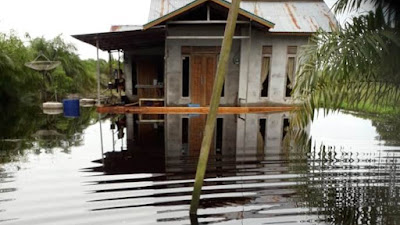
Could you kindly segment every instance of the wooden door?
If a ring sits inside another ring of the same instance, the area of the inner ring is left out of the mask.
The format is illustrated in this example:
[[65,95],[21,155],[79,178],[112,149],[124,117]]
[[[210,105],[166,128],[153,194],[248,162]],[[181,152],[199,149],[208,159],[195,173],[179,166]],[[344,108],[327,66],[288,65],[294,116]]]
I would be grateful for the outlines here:
[[203,115],[203,114],[196,117],[191,117],[189,121],[189,149],[190,155],[197,155],[200,151],[203,136],[204,126],[205,128],[206,115]]
[[213,88],[214,80],[216,69],[216,61],[217,57],[216,54],[191,54],[191,85],[190,83],[191,90],[191,102],[194,104],[200,104],[200,106],[208,106],[210,103]]
[[[191,88],[190,93],[191,99],[191,103],[195,104],[199,104],[201,106],[209,106],[210,104],[214,81],[217,64],[217,53],[218,55],[217,47],[192,47],[190,53],[191,59],[190,72],[191,70],[190,79],[190,86]],[[206,119],[206,115],[200,115],[195,117],[190,118],[189,127],[189,151],[191,155],[197,155],[200,151]],[[211,154],[213,154],[214,146],[214,140],[210,149]]]
[[138,85],[148,85],[148,87],[142,87],[138,88],[138,98],[163,98],[163,90],[160,88],[151,87],[153,84],[154,80],[159,80],[159,76],[163,73],[162,69],[163,65],[163,61],[156,57],[144,57],[135,60],[137,71],[137,81]]
[[[189,153],[191,156],[195,156],[199,154],[200,152],[203,137],[204,127],[205,129],[206,119],[207,115],[202,114],[197,116],[190,118],[189,123],[189,141],[188,139],[189,145]],[[210,146],[210,155],[214,155],[215,145],[215,131],[213,136],[211,145]]]

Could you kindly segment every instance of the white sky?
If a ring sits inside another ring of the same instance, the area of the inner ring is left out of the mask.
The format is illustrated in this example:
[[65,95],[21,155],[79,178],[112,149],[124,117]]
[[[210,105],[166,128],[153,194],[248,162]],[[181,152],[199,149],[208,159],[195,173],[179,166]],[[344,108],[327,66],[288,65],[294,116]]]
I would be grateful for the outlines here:
[[[78,49],[78,54],[83,58],[96,58],[96,48],[73,38],[69,35],[102,32],[106,32],[110,30],[111,25],[126,25],[143,24],[147,22],[150,5],[150,0],[70,0],[66,1],[44,0],[0,0],[0,32],[7,33],[12,29],[16,31],[19,36],[23,37],[27,31],[32,38],[43,36],[49,39],[61,34],[66,41],[74,44]],[[102,58],[108,58],[107,53],[102,53]]]
[[[65,41],[75,44],[78,49],[78,53],[83,59],[92,58],[96,58],[96,48],[73,38],[69,35],[102,32],[106,32],[110,30],[111,25],[141,25],[147,22],[150,5],[150,0],[72,0],[66,1],[44,0],[0,0],[0,32],[9,33],[13,29],[19,36],[23,37],[26,32],[33,38],[43,36],[48,39],[50,39],[62,33]],[[325,0],[330,8],[336,0]],[[107,53],[102,53],[101,58],[107,58]]]

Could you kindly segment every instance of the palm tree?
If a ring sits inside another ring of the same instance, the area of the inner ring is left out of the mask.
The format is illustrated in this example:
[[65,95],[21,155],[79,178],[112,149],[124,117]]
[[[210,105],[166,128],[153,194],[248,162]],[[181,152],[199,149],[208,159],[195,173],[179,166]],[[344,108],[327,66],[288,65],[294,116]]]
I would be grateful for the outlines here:
[[325,108],[327,113],[331,110],[338,110],[344,107],[362,109],[366,106],[373,107],[398,107],[400,102],[400,9],[395,0],[338,0],[334,9],[338,13],[359,8],[362,3],[371,2],[375,5],[374,11],[356,17],[342,27],[333,28],[333,32],[319,31],[310,39],[310,44],[304,47],[299,59],[296,83],[293,92],[294,96],[302,101],[305,112],[304,117],[298,117],[296,122],[301,125],[305,125],[313,117],[315,108]]
[[56,89],[60,94],[73,93],[81,93],[90,91],[90,87],[94,87],[95,79],[93,75],[89,74],[83,62],[75,52],[76,50],[75,46],[66,42],[59,36],[58,36],[51,40],[47,40],[43,38],[36,38],[30,41],[32,50],[37,53],[41,52],[52,61],[61,61],[61,67],[52,72],[52,74],[46,77],[52,84],[48,89]]
[[15,34],[11,32],[10,34],[6,34],[0,33],[0,104],[4,104],[18,101],[25,98],[29,98],[31,91],[36,89],[37,85],[36,79],[36,75],[23,66],[27,59],[31,57],[29,50],[24,44],[22,40],[18,38]]

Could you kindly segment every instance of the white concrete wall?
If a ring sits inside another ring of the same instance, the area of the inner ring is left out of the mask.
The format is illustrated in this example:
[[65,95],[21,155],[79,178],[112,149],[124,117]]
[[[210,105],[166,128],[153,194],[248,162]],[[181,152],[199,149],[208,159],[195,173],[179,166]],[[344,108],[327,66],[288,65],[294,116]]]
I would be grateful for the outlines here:
[[[308,43],[308,36],[283,36],[273,35],[253,29],[251,41],[247,40],[242,40],[241,64],[240,68],[239,91],[240,104],[243,105],[246,103],[246,98],[248,104],[292,104],[291,98],[285,98],[286,82],[286,68],[288,55],[287,50],[287,46],[297,46],[299,51],[299,47]],[[272,50],[269,81],[268,97],[261,97],[261,82],[262,52],[262,46],[272,46]],[[248,35],[248,29],[243,29],[242,33]]]

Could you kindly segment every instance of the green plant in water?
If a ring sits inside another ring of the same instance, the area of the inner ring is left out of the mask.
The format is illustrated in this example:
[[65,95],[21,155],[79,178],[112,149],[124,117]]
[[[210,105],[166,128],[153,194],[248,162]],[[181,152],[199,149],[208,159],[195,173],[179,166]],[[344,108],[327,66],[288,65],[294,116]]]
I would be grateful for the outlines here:
[[311,37],[309,45],[303,47],[299,59],[296,83],[293,92],[294,97],[303,102],[303,113],[294,119],[295,124],[305,126],[314,116],[315,109],[324,108],[326,113],[344,108],[363,110],[370,108],[376,109],[381,108],[398,108],[400,101],[400,24],[399,8],[394,1],[364,0],[339,0],[335,6],[336,12],[340,13],[349,10],[358,9],[363,2],[372,2],[375,6],[375,10],[363,15],[353,18],[352,22],[348,22],[343,27],[333,28],[332,33],[320,30]]

